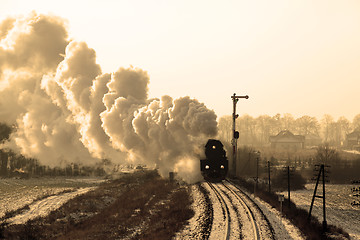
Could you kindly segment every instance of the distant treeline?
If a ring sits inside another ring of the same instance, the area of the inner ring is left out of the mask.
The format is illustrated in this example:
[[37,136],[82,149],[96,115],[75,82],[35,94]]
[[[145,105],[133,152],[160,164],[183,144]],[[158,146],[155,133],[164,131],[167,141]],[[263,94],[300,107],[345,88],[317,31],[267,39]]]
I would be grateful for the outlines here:
[[[287,113],[282,115],[277,113],[275,116],[262,115],[255,118],[247,114],[239,116],[236,120],[236,129],[240,134],[238,143],[243,145],[262,146],[269,142],[269,137],[277,135],[281,130],[288,130],[297,135],[317,137],[321,138],[322,142],[326,142],[332,146],[340,146],[344,143],[347,134],[348,134],[355,130],[360,130],[360,114],[357,114],[352,121],[342,117],[336,120],[331,115],[324,115],[319,122],[317,118],[306,115],[295,119],[291,114]],[[231,114],[219,118],[219,138],[224,141],[231,142],[232,136],[232,126],[233,122]]]
[[27,178],[34,177],[57,176],[102,176],[106,175],[104,168],[101,164],[94,166],[83,166],[79,164],[75,163],[70,163],[63,167],[52,167],[41,165],[37,159],[31,158],[26,158],[20,154],[16,154],[13,152],[0,149],[0,177],[6,177]]
[[[241,115],[236,120],[236,129],[239,133],[237,157],[237,173],[238,177],[255,177],[258,170],[259,177],[266,181],[268,174],[268,161],[270,162],[271,168],[271,173],[274,178],[282,178],[284,167],[289,166],[295,169],[294,174],[300,174],[308,183],[314,176],[314,166],[323,163],[330,166],[329,172],[329,180],[333,183],[345,183],[349,184],[352,180],[359,178],[360,164],[360,155],[353,154],[342,151],[346,146],[346,135],[354,131],[360,131],[360,114],[356,115],[352,121],[342,117],[336,120],[331,115],[324,115],[319,121],[316,117],[306,116],[296,118],[289,114],[281,115],[277,114],[274,116],[262,115],[255,118],[248,115]],[[270,147],[269,140],[269,136],[275,136],[283,130],[290,130],[293,134],[313,138],[319,138],[318,144],[311,145],[307,148],[291,151],[284,149],[274,149]],[[231,140],[233,136],[232,129],[233,120],[231,116],[224,116],[219,119],[219,137],[226,147],[228,156],[231,161],[232,153]],[[259,166],[257,171],[257,151],[260,151],[259,162]]]
[[[83,166],[79,164],[75,163],[69,163],[62,167],[57,166],[52,168],[48,166],[41,165],[37,159],[31,158],[27,158],[20,154],[16,154],[16,153],[9,149],[0,149],[0,177],[13,177],[26,178],[30,177],[51,176],[104,176],[105,174],[104,166],[109,164],[108,160],[105,159],[98,164],[94,166]],[[0,143],[3,143],[8,140],[14,128],[3,123],[0,123]]]
[[[266,182],[268,178],[268,162],[270,162],[271,177],[275,182],[285,184],[281,187],[286,187],[287,182],[284,173],[287,166],[288,166],[292,169],[293,181],[297,178],[298,181],[312,182],[312,180],[318,173],[315,166],[321,164],[328,166],[327,171],[328,178],[331,183],[350,184],[354,180],[360,180],[359,171],[360,173],[360,155],[356,154],[347,153],[325,144],[321,144],[317,148],[309,149],[304,149],[294,152],[283,150],[273,150],[267,147],[257,148],[246,146],[239,147],[237,153],[237,176],[241,178],[254,178],[258,174],[259,178]],[[227,154],[230,160],[232,159],[231,144],[224,144],[227,150]],[[303,179],[295,177],[301,175]]]

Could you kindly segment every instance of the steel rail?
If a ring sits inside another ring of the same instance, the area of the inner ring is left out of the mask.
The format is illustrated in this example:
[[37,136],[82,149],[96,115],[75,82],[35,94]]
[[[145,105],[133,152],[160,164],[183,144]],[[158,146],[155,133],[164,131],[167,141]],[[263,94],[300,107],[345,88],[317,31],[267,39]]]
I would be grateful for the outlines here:
[[226,219],[225,226],[226,231],[225,232],[224,240],[229,240],[230,238],[230,223],[231,219],[230,218],[230,214],[229,209],[224,199],[219,191],[212,183],[208,182],[207,182],[209,186],[213,191],[218,199],[222,207],[223,211],[223,213]]
[[[260,235],[259,227],[256,223],[255,217],[253,212],[246,202],[245,202],[239,194],[229,187],[223,183],[222,184],[223,186],[235,196],[240,203],[248,213],[247,215],[248,215],[252,225],[254,233],[254,239],[256,240],[260,239],[261,236]],[[233,184],[229,182],[232,186]],[[246,194],[245,196],[247,197]]]
[[270,222],[268,218],[261,208],[260,207],[256,202],[255,200],[250,197],[248,193],[244,191],[236,184],[235,184],[231,181],[227,179],[224,180],[229,183],[229,184],[235,188],[240,192],[246,196],[246,198],[250,201],[248,202],[252,202],[253,204],[262,216],[263,218],[266,222],[267,227],[268,227],[271,234],[271,238],[273,239],[277,239],[277,237],[275,235],[275,231]]

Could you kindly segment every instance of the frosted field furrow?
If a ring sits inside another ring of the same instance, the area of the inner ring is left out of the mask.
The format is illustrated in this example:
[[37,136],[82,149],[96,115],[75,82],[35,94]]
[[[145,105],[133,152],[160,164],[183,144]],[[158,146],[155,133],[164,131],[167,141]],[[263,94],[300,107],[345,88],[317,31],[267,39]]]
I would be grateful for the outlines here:
[[[349,233],[352,239],[360,240],[360,207],[355,207],[351,206],[351,202],[355,200],[351,195],[351,189],[355,185],[335,185],[329,184],[325,186],[326,192],[325,191],[326,206],[326,219],[328,224],[334,225],[342,228]],[[307,184],[305,190],[302,190],[291,192],[291,200],[294,201],[297,206],[309,211],[310,206],[314,190],[315,184]],[[321,223],[323,220],[322,203],[322,199],[316,197],[312,213],[312,215],[317,217]],[[322,185],[318,185],[317,195],[322,195]],[[284,195],[287,196],[287,192],[283,192]]]
[[[86,188],[96,186],[104,180],[97,178],[71,178],[73,179],[65,178],[37,178],[35,179],[0,179],[0,217],[4,216],[6,212],[16,210],[34,202],[36,200],[41,199],[47,196],[52,195],[57,195],[62,192],[66,190],[75,190],[79,188]],[[58,202],[57,196],[49,196],[47,201],[41,204],[48,204],[51,199]],[[67,196],[65,192],[65,195],[63,193],[62,195]],[[36,202],[41,203],[41,200]]]
[[24,212],[24,213],[17,215],[9,220],[10,225],[11,224],[23,224],[27,221],[36,217],[40,216],[44,216],[56,209],[72,198],[78,195],[83,194],[93,189],[93,187],[89,187],[85,188],[81,188],[73,192],[65,193],[54,196],[51,196],[35,202],[29,205],[30,209],[30,210]]

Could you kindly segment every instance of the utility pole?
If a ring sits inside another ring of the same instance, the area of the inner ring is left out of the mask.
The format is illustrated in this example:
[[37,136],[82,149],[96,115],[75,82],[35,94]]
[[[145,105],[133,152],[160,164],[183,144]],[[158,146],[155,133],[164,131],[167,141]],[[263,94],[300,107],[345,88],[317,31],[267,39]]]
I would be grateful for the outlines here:
[[[316,183],[312,200],[308,216],[308,219],[310,222],[311,218],[311,214],[314,203],[315,198],[322,198],[323,200],[323,231],[325,232],[327,229],[326,213],[325,196],[325,184],[326,180],[325,173],[326,175],[325,168],[326,167],[323,163],[319,166],[320,168],[316,181]],[[322,174],[323,191],[323,195],[322,196],[316,195],[318,185],[320,180],[321,174]],[[318,165],[315,166],[318,167]]]
[[287,185],[288,197],[287,201],[288,199],[288,204],[289,210],[291,206],[291,202],[290,195],[291,187],[290,182],[293,175],[292,173],[294,170],[295,169],[289,166],[287,166],[284,168],[284,172],[283,179],[286,180],[287,180]]
[[268,163],[268,191],[271,192],[271,186],[270,171],[270,161],[266,162]]
[[256,177],[254,178],[255,182],[254,187],[254,195],[256,198],[256,192],[258,188],[258,184],[259,168],[259,163],[260,151],[256,151],[254,152],[256,155]]
[[249,97],[248,95],[242,96],[236,96],[235,92],[231,97],[233,101],[233,137],[232,141],[233,151],[233,161],[232,165],[233,171],[233,176],[236,176],[236,160],[237,144],[237,140],[239,137],[239,132],[236,131],[236,118],[240,115],[236,114],[236,105],[239,99],[242,98],[248,99]]
[[291,205],[290,204],[290,168],[291,167],[287,166],[287,172],[288,186],[288,203],[289,209]]
[[256,162],[257,160],[256,165],[256,190],[258,187],[258,183],[259,169],[259,165],[260,151],[257,151],[257,157]]

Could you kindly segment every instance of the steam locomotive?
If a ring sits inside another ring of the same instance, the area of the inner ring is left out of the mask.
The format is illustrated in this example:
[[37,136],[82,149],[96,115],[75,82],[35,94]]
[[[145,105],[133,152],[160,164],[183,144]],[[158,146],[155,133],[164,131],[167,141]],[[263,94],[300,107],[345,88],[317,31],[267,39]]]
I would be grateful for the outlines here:
[[213,139],[209,139],[205,146],[205,153],[206,159],[200,160],[200,167],[203,178],[208,181],[217,182],[225,179],[228,171],[228,161],[226,156],[226,152],[222,143],[218,140]]

